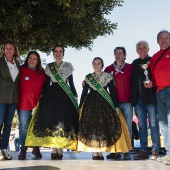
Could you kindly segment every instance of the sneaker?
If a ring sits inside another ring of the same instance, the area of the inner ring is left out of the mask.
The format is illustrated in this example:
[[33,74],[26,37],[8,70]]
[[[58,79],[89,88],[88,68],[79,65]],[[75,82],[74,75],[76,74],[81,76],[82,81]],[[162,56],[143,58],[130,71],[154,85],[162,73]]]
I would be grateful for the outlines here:
[[125,153],[123,153],[123,156],[124,160],[131,160],[131,158],[129,152]]
[[4,149],[1,151],[6,161],[7,160],[12,160],[12,156],[10,155],[6,149]]
[[42,158],[42,154],[40,152],[39,147],[34,147],[32,153],[35,157],[36,158]]
[[121,154],[119,153],[111,153],[105,157],[108,159],[120,159],[121,158]]
[[170,156],[165,156],[161,157],[157,157],[157,161],[160,162],[164,163],[166,165],[170,165]]
[[133,158],[135,159],[133,160],[142,160],[149,159],[149,154],[147,152],[140,150],[136,156],[135,154]]
[[152,151],[152,154],[150,159],[153,160],[157,160],[158,155],[157,151],[153,150],[155,151]]
[[0,161],[2,160],[6,160],[5,159],[3,155],[1,149],[0,152]]
[[25,160],[26,158],[26,150],[25,149],[21,149],[21,151],[19,155],[18,156],[18,160]]
[[170,165],[170,156],[165,156],[162,162],[166,165]]
[[159,162],[163,162],[163,160],[164,160],[166,156],[162,156],[164,157],[157,157],[157,161]]

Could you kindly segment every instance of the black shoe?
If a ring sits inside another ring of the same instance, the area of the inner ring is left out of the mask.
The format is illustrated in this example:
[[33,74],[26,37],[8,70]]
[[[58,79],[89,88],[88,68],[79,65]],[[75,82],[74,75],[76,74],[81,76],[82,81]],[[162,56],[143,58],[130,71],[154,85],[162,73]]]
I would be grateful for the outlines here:
[[42,158],[42,154],[40,152],[39,147],[34,147],[32,153],[35,157],[36,158]]
[[57,153],[51,153],[51,159],[53,160],[57,159],[58,155]]
[[149,154],[147,152],[140,150],[136,156],[135,154],[133,158],[135,159],[133,160],[144,160],[149,159]]
[[92,154],[92,159],[95,160],[99,160],[99,156],[93,156]]
[[57,155],[57,159],[60,160],[62,160],[63,155]]
[[131,160],[131,158],[129,152],[125,153],[123,153],[123,156],[124,160]]
[[25,149],[21,149],[21,151],[19,155],[18,156],[18,160],[25,160],[26,158],[26,150]]
[[121,154],[119,153],[111,153],[105,157],[108,159],[120,159],[121,158]]
[[7,160],[12,160],[12,156],[10,155],[6,149],[5,149],[1,151],[3,152],[2,153],[6,161]]
[[102,156],[98,156],[98,160],[104,160],[104,157]]

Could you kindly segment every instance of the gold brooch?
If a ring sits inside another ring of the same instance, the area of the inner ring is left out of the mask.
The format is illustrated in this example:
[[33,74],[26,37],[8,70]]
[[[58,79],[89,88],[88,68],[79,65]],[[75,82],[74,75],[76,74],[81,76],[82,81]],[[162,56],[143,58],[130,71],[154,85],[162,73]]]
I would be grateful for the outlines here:
[[166,58],[169,58],[169,55],[167,55]]

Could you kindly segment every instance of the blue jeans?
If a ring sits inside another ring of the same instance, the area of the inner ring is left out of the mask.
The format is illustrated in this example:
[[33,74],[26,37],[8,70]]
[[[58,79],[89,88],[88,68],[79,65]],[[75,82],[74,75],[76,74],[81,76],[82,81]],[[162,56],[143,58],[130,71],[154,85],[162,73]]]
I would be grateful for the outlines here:
[[15,138],[14,140],[15,150],[17,153],[19,150],[19,138]]
[[159,124],[161,129],[163,133],[164,140],[165,146],[167,153],[166,153],[169,157],[170,155],[170,88],[167,88],[162,90],[156,94],[157,100],[158,110]]
[[27,147],[25,145],[25,143],[27,132],[29,125],[32,115],[32,110],[18,110],[19,122],[19,129],[20,143],[21,149],[25,149],[26,151]]
[[[10,104],[2,104],[1,102],[0,107],[0,132],[1,134],[1,130],[2,132],[1,136],[2,138],[0,149],[7,149],[8,147],[9,140],[11,129],[12,122],[16,107],[17,107],[17,104],[16,103]],[[3,127],[3,131],[2,131],[2,127]]]
[[139,124],[138,122],[139,130],[139,135],[141,147],[141,150],[146,151],[147,151],[148,143],[148,139],[147,122],[147,118],[148,116],[150,131],[151,129],[151,137],[153,146],[152,147],[152,151],[156,151],[159,152],[160,146],[160,137],[159,132],[158,119],[157,110],[157,106],[153,104],[143,104],[142,101],[142,97],[143,96],[139,95],[137,104],[135,106],[135,111],[136,115],[138,118]]
[[123,114],[127,124],[129,132],[131,138],[132,140],[132,126],[133,112],[133,108],[131,104],[132,103],[127,103],[123,102],[125,103],[121,102],[123,103],[119,103],[119,107],[122,113]]

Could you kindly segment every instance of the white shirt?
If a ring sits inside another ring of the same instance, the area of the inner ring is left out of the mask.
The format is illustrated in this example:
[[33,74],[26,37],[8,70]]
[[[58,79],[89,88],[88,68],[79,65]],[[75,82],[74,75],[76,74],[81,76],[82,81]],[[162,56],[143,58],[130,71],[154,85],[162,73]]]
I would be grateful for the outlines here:
[[13,63],[12,65],[9,61],[7,61],[5,56],[5,60],[9,69],[11,77],[12,77],[13,81],[14,82],[19,72],[19,71],[15,62],[15,60],[13,60],[14,65]]

